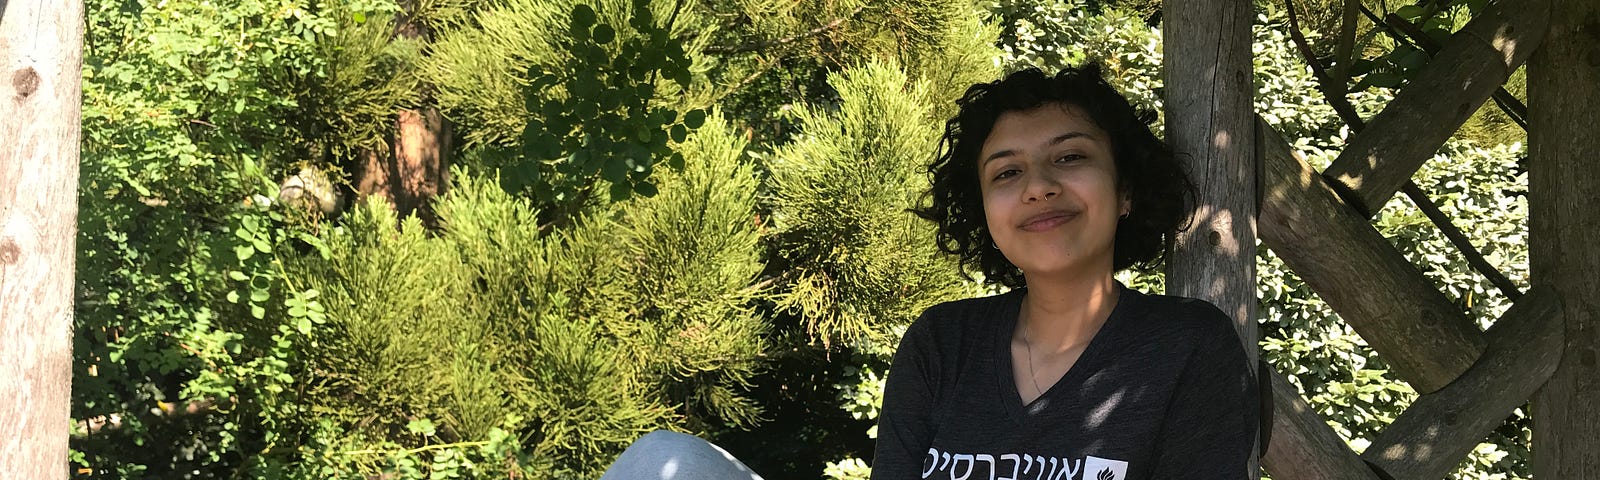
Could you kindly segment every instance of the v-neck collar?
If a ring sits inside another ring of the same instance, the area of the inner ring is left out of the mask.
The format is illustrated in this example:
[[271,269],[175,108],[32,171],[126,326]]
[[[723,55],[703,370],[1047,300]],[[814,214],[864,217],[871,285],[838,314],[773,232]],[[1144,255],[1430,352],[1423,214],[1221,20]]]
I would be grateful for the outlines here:
[[1127,288],[1119,281],[1114,281],[1118,294],[1118,299],[1107,319],[1092,337],[1085,349],[1065,374],[1029,404],[1023,405],[1016,384],[1010,342],[1020,316],[1020,307],[1027,289],[1015,289],[1006,295],[995,337],[995,362],[999,371],[995,377],[1001,382],[998,389],[1006,408],[1013,420],[1020,423],[1031,416],[1030,412],[1047,408],[1049,400],[1062,395],[1057,391],[1081,385],[1087,372],[1096,367],[1105,348],[1106,339],[1126,317],[1132,305],[1142,293]]

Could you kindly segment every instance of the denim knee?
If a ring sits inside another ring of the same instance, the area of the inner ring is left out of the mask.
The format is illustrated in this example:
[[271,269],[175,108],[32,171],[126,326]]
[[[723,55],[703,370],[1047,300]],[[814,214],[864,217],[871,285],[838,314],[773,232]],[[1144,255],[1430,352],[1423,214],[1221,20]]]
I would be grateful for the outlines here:
[[627,448],[603,475],[600,480],[761,480],[761,477],[720,447],[694,436],[670,431],[654,431],[640,438]]

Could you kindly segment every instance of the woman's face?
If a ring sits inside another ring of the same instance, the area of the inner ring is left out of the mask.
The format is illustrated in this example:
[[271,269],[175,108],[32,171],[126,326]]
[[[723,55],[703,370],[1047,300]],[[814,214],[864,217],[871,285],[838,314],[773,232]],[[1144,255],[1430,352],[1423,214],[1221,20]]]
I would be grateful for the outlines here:
[[1029,277],[1111,273],[1115,233],[1119,216],[1129,211],[1131,201],[1117,189],[1117,177],[1109,136],[1074,105],[1046,104],[1036,109],[1004,113],[999,117],[980,151],[978,170],[987,226],[997,248]]

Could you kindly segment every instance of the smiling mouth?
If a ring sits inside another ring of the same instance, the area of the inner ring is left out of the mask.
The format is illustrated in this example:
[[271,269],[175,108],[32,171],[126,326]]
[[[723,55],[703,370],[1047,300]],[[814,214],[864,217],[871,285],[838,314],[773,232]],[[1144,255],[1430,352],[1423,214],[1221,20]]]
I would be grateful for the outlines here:
[[1025,231],[1035,232],[1048,230],[1068,222],[1077,217],[1077,214],[1068,212],[1050,212],[1043,214],[1037,215],[1026,220],[1019,228]]

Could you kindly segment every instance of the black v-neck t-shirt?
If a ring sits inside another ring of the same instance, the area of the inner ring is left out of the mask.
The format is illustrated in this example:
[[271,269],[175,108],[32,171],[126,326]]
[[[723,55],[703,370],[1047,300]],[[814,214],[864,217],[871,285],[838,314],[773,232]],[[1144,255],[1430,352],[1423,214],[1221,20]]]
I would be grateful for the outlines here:
[[1142,294],[1119,285],[1119,302],[1071,369],[1032,403],[1024,406],[1014,384],[1010,345],[1025,291],[945,303],[928,309],[906,332],[889,371],[878,429],[878,442],[872,470],[873,480],[937,479],[966,480],[1006,480],[1245,479],[1257,429],[1257,392],[1247,356],[1228,316],[1207,302],[1185,298]]

